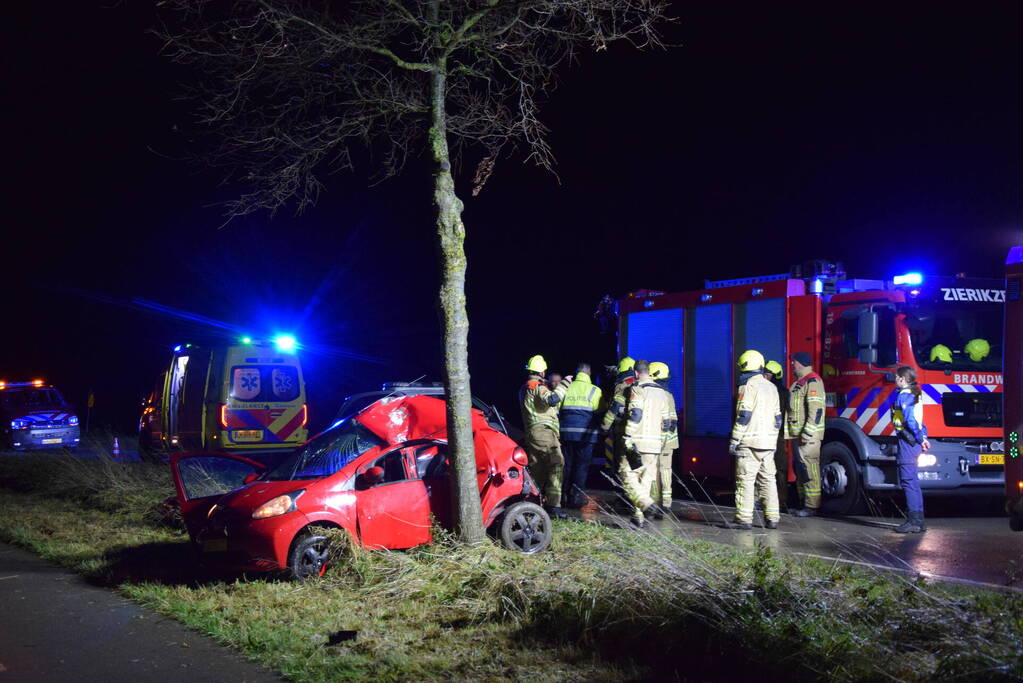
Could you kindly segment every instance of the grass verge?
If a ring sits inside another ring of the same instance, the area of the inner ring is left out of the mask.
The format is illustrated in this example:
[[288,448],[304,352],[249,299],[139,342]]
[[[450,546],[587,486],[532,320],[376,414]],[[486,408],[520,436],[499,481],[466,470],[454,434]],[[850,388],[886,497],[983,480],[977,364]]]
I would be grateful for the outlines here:
[[302,585],[270,579],[244,580],[207,575],[196,567],[185,536],[161,504],[172,489],[166,467],[64,458],[0,457],[0,537],[81,572],[210,635],[296,681],[440,679],[625,680],[669,677],[690,680],[723,680],[749,676],[803,680],[1017,680],[1023,676],[1023,597],[953,586],[935,585],[819,561],[779,558],[763,547],[752,553],[723,546],[573,522],[556,523],[554,547],[537,557],[522,557],[494,547],[460,548],[440,533],[436,544],[404,552],[370,552],[340,545],[336,569],[323,579]]

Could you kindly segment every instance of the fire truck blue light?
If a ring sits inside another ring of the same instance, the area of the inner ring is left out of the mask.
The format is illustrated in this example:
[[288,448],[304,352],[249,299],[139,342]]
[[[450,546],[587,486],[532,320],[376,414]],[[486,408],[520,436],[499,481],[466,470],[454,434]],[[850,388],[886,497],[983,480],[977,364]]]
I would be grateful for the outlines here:
[[908,274],[898,275],[893,278],[893,285],[903,285],[918,286],[922,284],[923,280],[922,274],[918,273],[906,273]]
[[297,345],[295,338],[291,335],[278,335],[274,338],[274,342],[278,350],[283,351],[291,351],[295,349]]
[[815,279],[812,283],[812,294],[823,294],[823,281],[819,279]]

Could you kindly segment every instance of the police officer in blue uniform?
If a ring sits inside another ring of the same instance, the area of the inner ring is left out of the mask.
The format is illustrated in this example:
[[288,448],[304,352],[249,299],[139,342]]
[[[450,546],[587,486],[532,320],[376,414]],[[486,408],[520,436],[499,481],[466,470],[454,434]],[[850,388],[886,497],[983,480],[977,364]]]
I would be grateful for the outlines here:
[[893,408],[892,422],[898,441],[897,461],[900,484],[906,496],[907,516],[906,522],[894,530],[898,533],[918,533],[926,531],[923,508],[923,499],[918,476],[918,455],[931,449],[922,419],[923,407],[920,401],[921,391],[917,384],[916,371],[910,367],[902,366],[897,369],[895,380],[898,391]]

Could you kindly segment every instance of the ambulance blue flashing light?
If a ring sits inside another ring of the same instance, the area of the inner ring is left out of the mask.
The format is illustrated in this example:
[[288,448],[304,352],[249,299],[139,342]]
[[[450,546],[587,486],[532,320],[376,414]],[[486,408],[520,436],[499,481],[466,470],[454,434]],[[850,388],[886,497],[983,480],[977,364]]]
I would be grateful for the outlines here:
[[288,335],[276,335],[273,341],[279,351],[292,351],[296,349],[297,345],[296,339],[292,335]]
[[181,352],[183,347],[179,344],[180,345],[176,345],[173,350],[176,353]]
[[893,284],[897,286],[902,285],[918,286],[922,284],[923,280],[922,274],[918,273],[909,273],[893,277]]
[[241,344],[245,344],[247,345],[252,343],[252,341],[251,337],[247,336],[240,338],[240,342]]

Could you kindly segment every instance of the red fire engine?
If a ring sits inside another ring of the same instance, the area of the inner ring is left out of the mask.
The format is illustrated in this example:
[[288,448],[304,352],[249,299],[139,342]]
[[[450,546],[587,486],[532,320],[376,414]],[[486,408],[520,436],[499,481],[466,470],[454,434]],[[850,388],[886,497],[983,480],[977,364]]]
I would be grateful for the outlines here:
[[1020,294],[1023,283],[1023,246],[1015,246],[1010,250],[1006,263],[1006,295],[1004,341],[1003,345],[1005,386],[1004,401],[1004,435],[1006,450],[1005,482],[1007,499],[1006,509],[1010,516],[1010,527],[1016,531],[1023,531],[1023,459],[1020,455],[1020,435],[1023,430],[1023,299]]
[[800,350],[809,352],[825,383],[827,403],[826,428],[821,459],[824,511],[841,515],[862,505],[865,491],[897,491],[896,443],[890,412],[896,393],[894,373],[900,364],[915,368],[923,395],[924,419],[933,449],[919,460],[921,485],[925,494],[950,493],[1000,495],[1004,485],[1001,344],[1005,292],[1002,280],[955,277],[927,277],[915,272],[885,281],[847,278],[839,265],[817,261],[786,274],[705,283],[703,290],[675,293],[640,291],[619,301],[619,354],[666,362],[671,368],[670,388],[678,405],[683,446],[676,454],[675,472],[683,477],[734,481],[734,458],[727,453],[727,440],[732,426],[738,355],[747,348],[757,349],[786,368],[785,385],[792,383],[789,355]]

